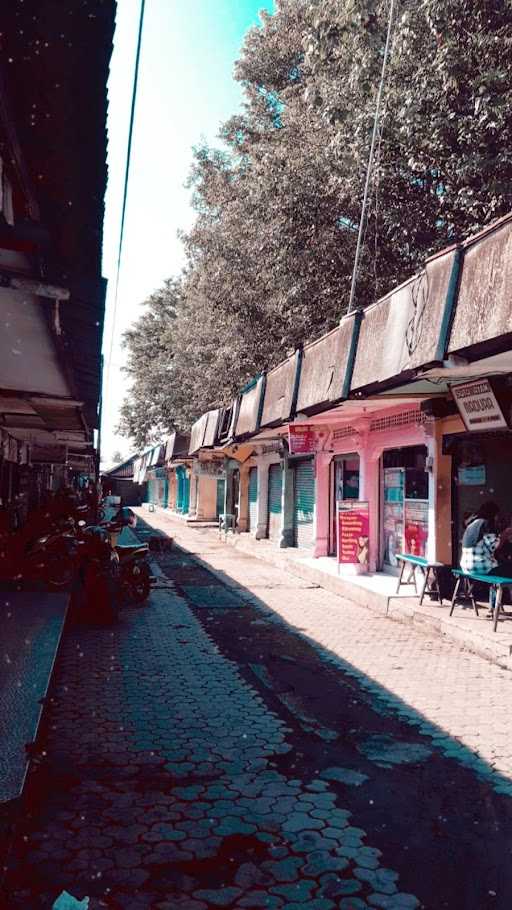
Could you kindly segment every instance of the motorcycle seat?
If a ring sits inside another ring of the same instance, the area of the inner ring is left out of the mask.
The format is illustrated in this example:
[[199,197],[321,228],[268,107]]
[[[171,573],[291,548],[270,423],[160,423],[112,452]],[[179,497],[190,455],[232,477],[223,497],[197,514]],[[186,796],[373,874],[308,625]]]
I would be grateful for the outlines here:
[[128,545],[118,545],[116,548],[120,560],[126,559],[130,558],[135,555],[140,556],[146,556],[149,551],[148,544],[143,544],[141,545],[130,546]]

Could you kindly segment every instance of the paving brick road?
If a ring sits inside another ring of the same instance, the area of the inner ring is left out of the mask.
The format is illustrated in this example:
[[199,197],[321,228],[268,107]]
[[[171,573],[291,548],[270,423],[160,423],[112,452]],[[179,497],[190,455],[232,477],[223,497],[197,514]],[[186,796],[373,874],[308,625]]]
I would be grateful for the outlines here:
[[37,761],[29,778],[25,812],[8,859],[4,890],[6,908],[49,908],[63,888],[97,908],[203,910],[213,907],[318,910],[509,909],[512,904],[511,674],[450,644],[369,613],[299,579],[221,545],[211,534],[149,516],[152,522],[172,531],[183,548],[158,555],[158,585],[146,607],[126,610],[120,623],[109,630],[70,625],[65,634]]

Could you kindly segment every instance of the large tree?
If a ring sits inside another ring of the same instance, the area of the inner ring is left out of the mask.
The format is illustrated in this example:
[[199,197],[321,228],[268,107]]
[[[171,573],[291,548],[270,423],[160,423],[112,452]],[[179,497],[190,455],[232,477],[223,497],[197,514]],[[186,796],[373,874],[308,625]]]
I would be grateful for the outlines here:
[[[166,400],[154,395],[149,411],[143,407],[148,383],[138,371],[144,360],[132,357],[133,394],[125,410],[124,429],[146,438],[151,426],[185,424],[207,408],[225,401],[254,373],[277,362],[295,346],[333,327],[346,309],[390,0],[276,0],[275,15],[262,14],[261,26],[248,32],[235,72],[245,91],[244,109],[221,127],[222,151],[203,146],[195,150],[190,180],[198,218],[184,240],[188,262],[180,289],[180,304],[171,317],[161,356],[168,366]],[[392,45],[384,92],[356,301],[364,307],[413,273],[428,255],[512,209],[512,109],[511,82],[512,12],[509,0],[397,0]],[[148,333],[141,320],[127,344],[137,349],[136,332]]]

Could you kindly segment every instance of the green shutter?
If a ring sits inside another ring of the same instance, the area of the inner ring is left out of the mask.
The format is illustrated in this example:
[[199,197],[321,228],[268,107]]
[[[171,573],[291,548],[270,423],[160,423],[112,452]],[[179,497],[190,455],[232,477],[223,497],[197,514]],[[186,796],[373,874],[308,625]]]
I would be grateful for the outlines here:
[[268,496],[268,537],[273,540],[278,540],[280,536],[282,527],[282,468],[280,464],[275,464],[270,466],[269,471]]
[[314,519],[315,497],[315,486],[314,465],[313,461],[300,462],[295,468],[294,489],[294,545],[303,548],[311,548],[314,543]]
[[217,482],[216,512],[217,518],[224,513],[225,489],[225,479],[218,479]]
[[183,500],[183,505],[182,509],[183,513],[189,513],[190,495],[190,478],[185,475],[184,479]]
[[248,492],[249,500],[249,530],[254,530],[257,525],[257,514],[258,492],[258,471],[256,467],[250,469],[249,474],[249,488]]

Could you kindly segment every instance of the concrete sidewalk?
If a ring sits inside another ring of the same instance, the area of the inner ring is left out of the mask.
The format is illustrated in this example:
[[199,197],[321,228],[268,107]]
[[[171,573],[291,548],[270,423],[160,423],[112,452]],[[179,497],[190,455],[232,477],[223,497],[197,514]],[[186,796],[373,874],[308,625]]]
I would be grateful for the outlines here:
[[208,540],[209,548],[233,546],[239,553],[253,557],[300,578],[312,586],[318,586],[347,601],[401,623],[412,624],[421,630],[448,638],[460,646],[506,669],[512,669],[512,617],[499,621],[497,633],[492,632],[492,624],[486,617],[487,607],[483,604],[480,617],[475,616],[473,610],[456,607],[453,616],[449,616],[450,606],[446,599],[442,606],[426,598],[421,607],[412,585],[406,586],[403,593],[396,595],[397,578],[380,573],[370,576],[348,577],[338,576],[335,561],[329,558],[314,558],[306,551],[291,548],[281,550],[268,540],[256,540],[249,534],[231,534],[220,542],[217,529],[209,523],[189,523],[161,509],[149,512],[144,508],[138,512],[148,523],[167,531],[188,546],[197,547],[199,534],[201,541]]

